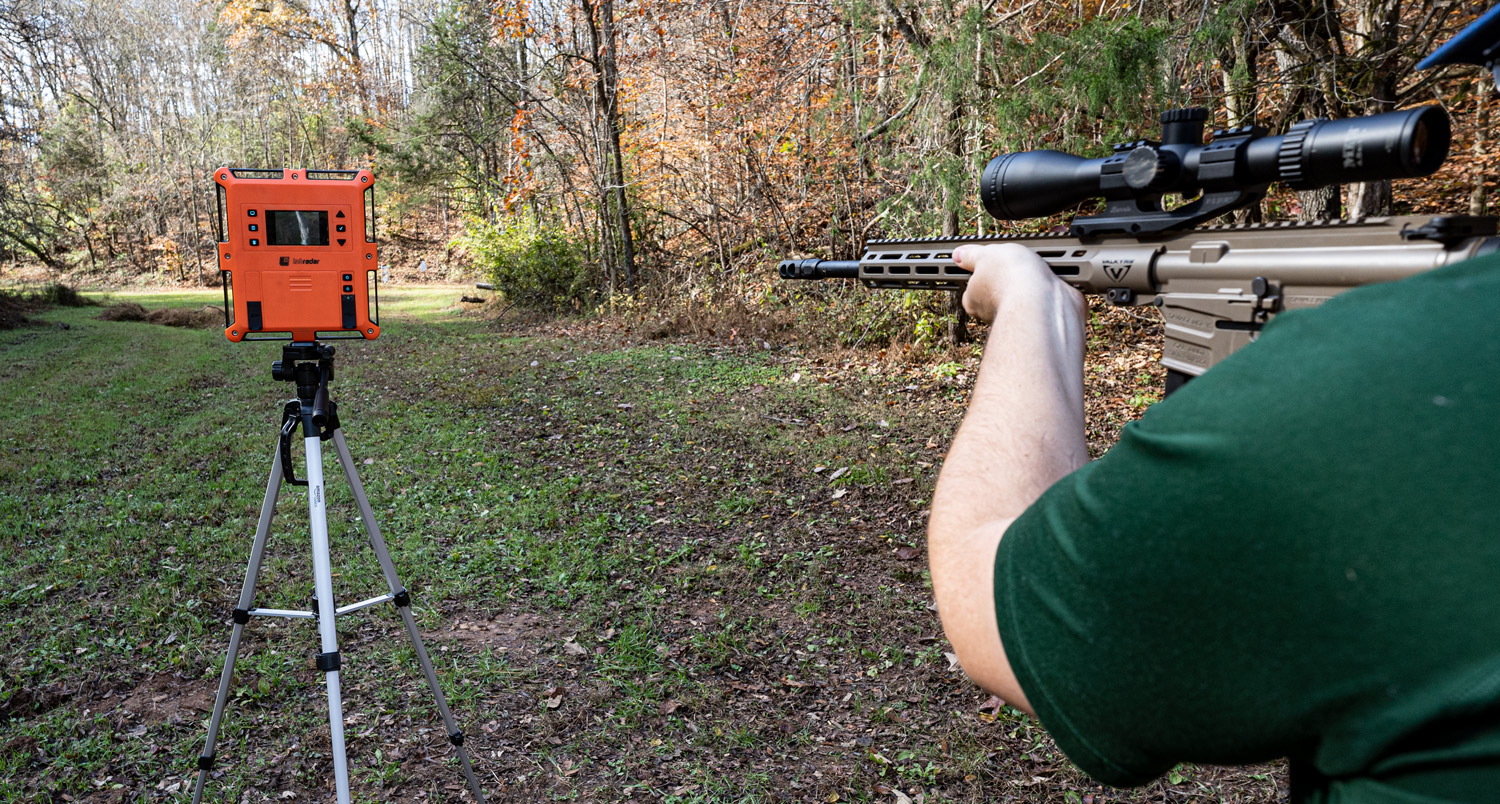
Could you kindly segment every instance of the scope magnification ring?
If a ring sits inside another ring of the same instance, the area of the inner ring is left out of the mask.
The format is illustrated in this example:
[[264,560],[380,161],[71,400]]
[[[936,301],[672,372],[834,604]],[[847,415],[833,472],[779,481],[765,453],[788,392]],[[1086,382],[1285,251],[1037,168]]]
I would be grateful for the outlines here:
[[1298,122],[1288,129],[1282,140],[1278,153],[1278,172],[1279,180],[1296,189],[1302,189],[1298,186],[1306,179],[1303,168],[1304,146],[1310,131],[1324,118],[1316,118]]

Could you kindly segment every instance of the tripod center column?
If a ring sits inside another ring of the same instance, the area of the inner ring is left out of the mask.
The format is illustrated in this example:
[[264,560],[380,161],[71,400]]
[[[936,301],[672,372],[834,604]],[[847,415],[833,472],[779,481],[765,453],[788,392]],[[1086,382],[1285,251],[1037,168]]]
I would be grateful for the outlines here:
[[305,410],[304,415],[306,469],[315,588],[318,610],[319,630],[322,653],[318,658],[319,667],[325,671],[329,710],[331,749],[334,762],[337,800],[339,804],[349,804],[350,799],[340,687],[340,663],[336,625],[336,609],[332,588],[330,550],[326,516],[326,504],[319,428],[313,424],[311,410]]

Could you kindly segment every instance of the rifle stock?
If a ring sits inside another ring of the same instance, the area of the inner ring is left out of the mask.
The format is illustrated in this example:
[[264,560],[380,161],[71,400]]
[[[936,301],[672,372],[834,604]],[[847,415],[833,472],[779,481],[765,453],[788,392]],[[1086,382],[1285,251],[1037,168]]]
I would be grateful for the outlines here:
[[1181,376],[1168,378],[1170,386],[1200,374],[1254,340],[1263,325],[1280,312],[1319,306],[1337,294],[1362,285],[1391,281],[1500,250],[1494,218],[1450,217],[1387,217],[1345,221],[1211,226],[1150,236],[1111,235],[1092,237],[1052,234],[869,241],[858,261],[788,260],[779,264],[781,278],[806,280],[852,278],[868,288],[960,290],[970,275],[952,261],[952,251],[960,245],[1009,242],[1024,245],[1046,261],[1057,276],[1085,294],[1101,295],[1116,306],[1156,306],[1162,314],[1165,336],[1161,364]]

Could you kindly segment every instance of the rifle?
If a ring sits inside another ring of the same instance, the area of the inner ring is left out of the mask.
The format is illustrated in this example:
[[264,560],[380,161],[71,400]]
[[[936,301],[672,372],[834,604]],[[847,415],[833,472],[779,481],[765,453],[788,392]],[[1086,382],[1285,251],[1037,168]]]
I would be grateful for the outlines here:
[[[1253,341],[1265,324],[1281,311],[1317,307],[1335,295],[1361,285],[1391,281],[1500,250],[1495,218],[1465,215],[1384,217],[1292,223],[1200,225],[1221,215],[1259,202],[1274,181],[1302,191],[1336,184],[1426,176],[1437,170],[1447,157],[1451,134],[1448,118],[1439,106],[1430,106],[1364,117],[1300,121],[1279,137],[1256,125],[1215,131],[1203,145],[1204,109],[1175,109],[1162,114],[1162,138],[1115,145],[1112,155],[1092,160],[1047,149],[1006,154],[991,159],[980,179],[980,199],[988,213],[1000,220],[1051,216],[1097,196],[1106,200],[1101,214],[1073,218],[1067,233],[870,240],[860,260],[785,260],[777,267],[782,279],[856,279],[867,288],[962,290],[970,275],[951,260],[959,244],[1016,243],[1032,249],[1061,279],[1086,294],[1101,294],[1112,306],[1157,306],[1163,318],[1165,339],[1162,355],[1168,393]],[[1196,199],[1169,210],[1161,202],[1167,193]]]

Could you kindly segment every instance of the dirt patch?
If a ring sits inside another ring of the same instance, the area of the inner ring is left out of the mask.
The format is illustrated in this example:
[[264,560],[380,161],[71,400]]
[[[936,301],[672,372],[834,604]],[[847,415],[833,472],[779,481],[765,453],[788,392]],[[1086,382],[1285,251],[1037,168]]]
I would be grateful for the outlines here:
[[142,305],[131,302],[124,302],[107,307],[100,313],[99,318],[105,321],[136,321],[173,327],[205,329],[216,328],[223,324],[223,312],[217,308],[205,307],[196,309],[184,308],[170,308],[148,311]]
[[0,689],[15,689],[14,693],[0,701],[0,725],[14,718],[27,718],[42,714],[68,701],[72,697],[61,684],[35,689],[22,688],[11,676],[0,670]]
[[129,792],[122,787],[96,793],[84,799],[85,804],[119,804],[125,801]]
[[28,735],[23,735],[12,739],[0,747],[0,753],[16,757],[29,757],[37,751],[39,744],[37,739]]
[[170,674],[156,674],[146,678],[125,694],[115,711],[128,718],[138,718],[148,722],[185,723],[197,722],[202,713],[212,711],[214,693],[204,682],[185,680]]
[[423,632],[423,640],[456,640],[466,645],[480,648],[489,647],[514,653],[535,653],[541,642],[550,636],[541,617],[530,613],[502,613],[486,619],[482,614],[461,615],[455,618],[441,630]]

